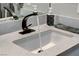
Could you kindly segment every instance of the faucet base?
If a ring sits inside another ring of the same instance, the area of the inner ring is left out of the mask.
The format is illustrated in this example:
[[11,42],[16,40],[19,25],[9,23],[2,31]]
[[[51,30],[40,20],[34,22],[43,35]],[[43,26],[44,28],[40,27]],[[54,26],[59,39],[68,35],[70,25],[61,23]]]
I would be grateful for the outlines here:
[[23,35],[24,34],[30,33],[36,31],[33,29],[27,29],[21,32],[18,32]]

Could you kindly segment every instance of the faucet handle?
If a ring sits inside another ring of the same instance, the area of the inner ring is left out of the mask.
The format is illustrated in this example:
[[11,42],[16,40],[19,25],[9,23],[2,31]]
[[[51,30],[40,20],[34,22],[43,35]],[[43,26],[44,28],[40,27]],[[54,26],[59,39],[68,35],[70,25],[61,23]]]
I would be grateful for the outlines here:
[[33,24],[29,24],[27,27],[31,26]]

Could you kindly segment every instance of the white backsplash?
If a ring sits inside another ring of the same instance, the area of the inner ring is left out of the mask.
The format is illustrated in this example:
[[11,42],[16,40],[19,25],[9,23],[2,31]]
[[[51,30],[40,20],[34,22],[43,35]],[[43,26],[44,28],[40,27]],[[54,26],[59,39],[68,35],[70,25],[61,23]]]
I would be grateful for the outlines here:
[[66,16],[55,16],[55,22],[64,24],[65,25],[77,28],[79,28],[79,19],[73,18]]

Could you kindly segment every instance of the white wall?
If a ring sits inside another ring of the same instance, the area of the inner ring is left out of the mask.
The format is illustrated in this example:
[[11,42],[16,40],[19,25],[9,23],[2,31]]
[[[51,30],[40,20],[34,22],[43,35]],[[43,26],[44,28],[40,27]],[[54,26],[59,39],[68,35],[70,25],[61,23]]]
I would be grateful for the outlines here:
[[[55,14],[67,16],[75,18],[79,18],[79,13],[76,11],[78,11],[77,8],[78,10],[77,6],[78,8],[78,3],[52,3],[52,9],[53,7],[52,12],[52,14]],[[29,7],[26,3],[25,5],[27,8],[28,9],[34,10],[33,9],[32,5],[37,5],[38,7],[37,6],[38,9],[36,10],[41,11],[47,13],[48,11],[48,3],[41,3],[43,4],[39,3],[32,3]]]
[[31,3],[31,5],[29,5],[26,3],[24,3],[24,5],[22,9],[21,8],[21,13],[22,15],[26,15],[34,11],[34,5],[37,5],[37,10],[39,13],[39,11],[47,13],[48,11],[48,3]]
[[54,14],[56,14],[68,16],[72,17],[79,18],[79,13],[77,13],[77,8],[78,4],[76,3],[54,3],[56,4],[52,4]]
[[[79,18],[79,13],[77,11],[78,7],[77,9],[78,5],[78,3],[52,3],[52,9],[53,7],[52,12],[52,14],[56,14],[60,15],[69,16],[75,18]],[[25,6],[32,9],[32,10],[34,9],[30,6],[33,5],[37,5],[38,6],[38,10],[43,11],[41,12],[46,12],[47,14],[48,10],[48,3],[44,3],[42,4],[40,3],[38,4],[33,3],[29,6]]]

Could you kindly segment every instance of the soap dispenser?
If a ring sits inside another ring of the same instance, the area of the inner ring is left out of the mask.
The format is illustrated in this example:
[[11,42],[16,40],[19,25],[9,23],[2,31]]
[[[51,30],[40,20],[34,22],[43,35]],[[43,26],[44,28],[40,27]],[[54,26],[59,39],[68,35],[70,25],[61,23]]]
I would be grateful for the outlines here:
[[54,24],[54,15],[52,15],[52,6],[50,2],[49,4],[49,8],[47,16],[47,25],[49,26],[53,26]]

